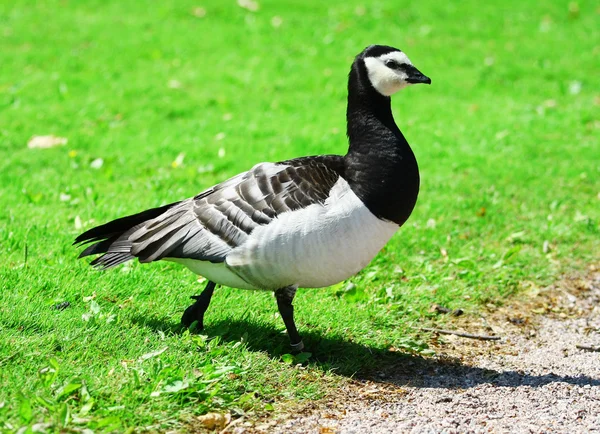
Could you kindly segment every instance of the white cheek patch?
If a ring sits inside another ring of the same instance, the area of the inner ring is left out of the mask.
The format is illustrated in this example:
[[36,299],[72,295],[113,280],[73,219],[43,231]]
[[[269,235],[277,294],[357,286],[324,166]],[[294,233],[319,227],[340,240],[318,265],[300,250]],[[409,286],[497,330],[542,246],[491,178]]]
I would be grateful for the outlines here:
[[406,72],[394,70],[386,66],[385,62],[389,60],[393,60],[400,64],[412,64],[404,52],[391,52],[378,57],[368,57],[364,59],[365,64],[368,74],[369,79],[376,90],[382,95],[389,96],[402,89],[410,84],[405,80],[408,78]]
[[404,52],[397,51],[395,52],[391,52],[378,57],[382,62],[384,62],[388,60],[393,60],[400,64],[407,64],[412,65],[412,63],[409,59]]

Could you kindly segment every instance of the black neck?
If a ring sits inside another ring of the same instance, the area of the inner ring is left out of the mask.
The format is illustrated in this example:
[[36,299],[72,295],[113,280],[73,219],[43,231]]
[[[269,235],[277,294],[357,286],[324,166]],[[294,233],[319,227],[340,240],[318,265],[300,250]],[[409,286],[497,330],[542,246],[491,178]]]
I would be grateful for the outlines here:
[[375,216],[403,225],[415,206],[419,189],[419,174],[416,159],[409,145],[394,121],[391,106],[391,99],[378,93],[371,85],[362,59],[357,59],[352,66],[349,78],[348,91],[347,124],[347,133],[349,140],[349,150],[345,158],[346,166],[344,175],[352,189]]

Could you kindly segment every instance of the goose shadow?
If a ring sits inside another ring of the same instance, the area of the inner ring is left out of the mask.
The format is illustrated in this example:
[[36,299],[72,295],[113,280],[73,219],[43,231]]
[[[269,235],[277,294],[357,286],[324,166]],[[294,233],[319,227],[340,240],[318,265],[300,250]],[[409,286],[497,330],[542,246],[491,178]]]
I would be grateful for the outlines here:
[[[416,354],[394,351],[353,342],[341,336],[324,336],[320,333],[312,331],[308,325],[302,332],[303,340],[311,356],[306,363],[309,366],[324,371],[331,371],[358,381],[368,381],[395,386],[407,386],[427,388],[454,389],[468,389],[483,384],[488,384],[501,387],[515,387],[519,386],[540,387],[553,383],[563,383],[582,386],[600,386],[600,379],[584,375],[576,376],[568,376],[551,373],[540,375],[514,370],[495,370],[474,366],[456,359],[440,357],[427,357]],[[238,342],[242,339],[250,351],[265,352],[275,359],[289,352],[288,337],[280,330],[249,320],[221,320],[209,323],[202,333],[210,338],[218,337],[224,342]],[[187,329],[169,319],[151,319],[140,316],[134,316],[130,319],[135,323],[163,333],[181,334]]]

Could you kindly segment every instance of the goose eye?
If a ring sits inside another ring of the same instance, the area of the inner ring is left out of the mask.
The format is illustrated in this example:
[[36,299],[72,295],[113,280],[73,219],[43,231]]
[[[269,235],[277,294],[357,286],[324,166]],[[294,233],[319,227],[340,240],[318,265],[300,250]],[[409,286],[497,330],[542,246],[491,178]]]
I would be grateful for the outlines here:
[[385,63],[386,66],[392,69],[398,69],[400,68],[400,64],[394,60],[390,60],[392,59],[388,60]]

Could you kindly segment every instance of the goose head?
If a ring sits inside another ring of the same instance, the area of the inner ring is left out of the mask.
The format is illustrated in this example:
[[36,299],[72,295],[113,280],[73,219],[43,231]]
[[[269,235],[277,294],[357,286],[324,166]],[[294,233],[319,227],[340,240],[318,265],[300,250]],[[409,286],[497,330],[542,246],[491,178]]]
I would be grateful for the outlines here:
[[410,85],[420,83],[431,84],[431,79],[423,74],[414,66],[405,53],[398,49],[389,46],[377,45],[371,45],[358,55],[356,60],[363,63],[371,86],[379,93],[387,97]]

